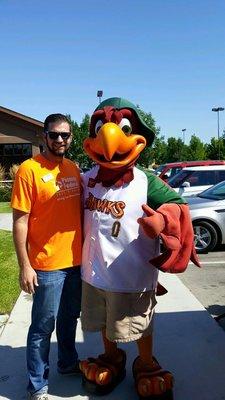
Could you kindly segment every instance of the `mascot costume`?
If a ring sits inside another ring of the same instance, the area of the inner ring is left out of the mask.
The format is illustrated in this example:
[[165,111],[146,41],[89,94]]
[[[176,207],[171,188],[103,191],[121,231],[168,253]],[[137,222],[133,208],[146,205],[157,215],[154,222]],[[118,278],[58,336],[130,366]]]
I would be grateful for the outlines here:
[[[84,241],[82,267],[83,290],[82,303],[82,326],[85,331],[101,331],[104,347],[104,354],[81,361],[80,366],[84,388],[91,393],[102,395],[109,393],[124,379],[126,372],[126,352],[117,345],[121,342],[136,341],[139,355],[134,361],[132,367],[136,390],[140,399],[163,400],[173,399],[173,375],[168,371],[163,369],[152,353],[152,320],[156,303],[155,294],[162,294],[164,288],[158,282],[158,271],[177,273],[184,271],[190,259],[200,267],[194,248],[194,238],[188,205],[179,195],[153,173],[144,171],[136,167],[135,163],[143,149],[153,143],[155,134],[145,123],[134,104],[121,98],[110,98],[100,103],[91,117],[89,137],[84,141],[84,149],[96,165],[84,175]],[[160,242],[164,244],[160,252]]]

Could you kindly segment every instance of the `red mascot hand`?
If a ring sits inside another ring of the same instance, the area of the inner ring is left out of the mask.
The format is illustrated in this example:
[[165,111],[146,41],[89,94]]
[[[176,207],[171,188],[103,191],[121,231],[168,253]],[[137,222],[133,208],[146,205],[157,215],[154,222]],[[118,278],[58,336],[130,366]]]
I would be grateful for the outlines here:
[[146,215],[146,217],[138,218],[137,222],[141,225],[146,235],[152,239],[156,238],[162,232],[165,227],[165,223],[163,215],[154,210],[147,205],[142,205],[143,210]]

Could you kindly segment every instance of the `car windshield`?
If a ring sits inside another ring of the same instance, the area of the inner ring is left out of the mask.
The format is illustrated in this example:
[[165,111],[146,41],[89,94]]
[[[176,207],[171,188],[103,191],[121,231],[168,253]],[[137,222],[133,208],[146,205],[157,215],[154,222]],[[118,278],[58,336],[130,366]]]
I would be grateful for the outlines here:
[[204,191],[198,195],[198,197],[203,198],[217,200],[224,200],[225,198],[225,181],[224,181]]
[[155,169],[155,173],[156,175],[160,175],[160,174],[164,168],[165,167],[164,163],[163,165],[161,165],[157,168]]

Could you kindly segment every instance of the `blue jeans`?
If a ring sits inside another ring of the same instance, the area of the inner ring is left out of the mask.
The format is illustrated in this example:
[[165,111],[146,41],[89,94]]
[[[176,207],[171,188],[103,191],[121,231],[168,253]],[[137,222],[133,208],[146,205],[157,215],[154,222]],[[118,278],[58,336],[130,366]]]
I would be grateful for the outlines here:
[[35,293],[33,297],[32,318],[31,325],[29,329],[27,341],[27,364],[29,380],[27,391],[32,394],[35,393],[41,394],[47,392],[48,388],[49,361],[50,339],[56,323],[56,330],[58,346],[58,367],[64,368],[77,364],[78,356],[75,346],[75,339],[77,320],[80,314],[81,298],[81,288],[80,267],[71,267],[66,269],[51,271],[37,271],[38,281],[39,286],[35,288]]

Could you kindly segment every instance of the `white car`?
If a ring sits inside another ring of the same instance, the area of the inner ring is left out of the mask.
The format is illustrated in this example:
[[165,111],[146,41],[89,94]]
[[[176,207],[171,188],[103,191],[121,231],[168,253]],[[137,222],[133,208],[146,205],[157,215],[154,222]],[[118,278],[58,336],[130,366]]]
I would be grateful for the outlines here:
[[219,244],[225,244],[225,180],[216,185],[199,194],[195,197],[191,197],[187,198],[190,209],[195,237],[195,247],[198,253],[204,253],[212,250]]
[[168,180],[168,184],[177,192],[183,197],[191,196],[195,196],[199,193],[224,180],[225,180],[225,165],[221,165],[217,166],[212,166],[187,167],[186,167],[172,178]]

